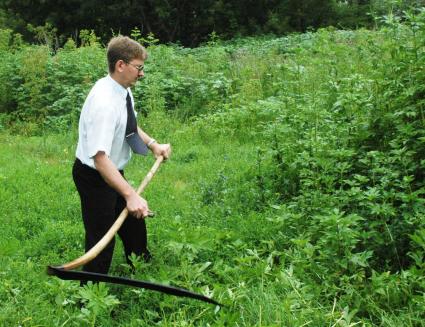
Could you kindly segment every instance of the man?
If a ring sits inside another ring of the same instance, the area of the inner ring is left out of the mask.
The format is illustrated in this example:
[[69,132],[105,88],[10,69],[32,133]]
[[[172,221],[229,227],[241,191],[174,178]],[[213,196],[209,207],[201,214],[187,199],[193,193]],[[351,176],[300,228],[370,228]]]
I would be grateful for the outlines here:
[[[137,126],[134,111],[134,102],[130,87],[134,86],[138,80],[144,76],[144,62],[148,56],[145,48],[135,41],[127,37],[119,36],[111,39],[107,49],[107,55],[109,74],[96,82],[86,99],[81,114],[79,124],[79,137],[73,169],[73,178],[80,196],[82,213],[85,230],[85,246],[86,252],[96,244],[105,234],[125,207],[129,210],[129,215],[118,232],[123,242],[126,258],[129,263],[129,256],[133,253],[148,260],[150,255],[147,245],[147,233],[144,218],[150,213],[146,200],[139,196],[125,179],[123,170],[131,158],[131,151],[145,155],[149,148],[157,158],[161,155],[168,159],[172,150],[169,144],[159,144],[152,138]],[[93,260],[84,266],[82,270],[100,273],[108,273],[113,254],[115,239],[113,239],[107,247]]]

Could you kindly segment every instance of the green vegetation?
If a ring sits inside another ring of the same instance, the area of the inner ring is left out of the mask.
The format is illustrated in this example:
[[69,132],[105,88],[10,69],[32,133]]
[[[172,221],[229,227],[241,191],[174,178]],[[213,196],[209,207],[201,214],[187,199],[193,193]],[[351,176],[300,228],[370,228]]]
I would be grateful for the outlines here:
[[[45,275],[45,266],[66,262],[83,254],[83,234],[78,197],[70,173],[74,156],[79,109],[92,83],[106,72],[104,53],[94,34],[86,33],[85,45],[78,48],[70,41],[54,55],[46,47],[24,45],[11,31],[0,32],[0,49],[3,63],[0,69],[0,201],[1,205],[0,256],[0,323],[5,326],[309,326],[425,326],[425,314],[425,127],[425,10],[401,17],[386,16],[378,30],[342,31],[331,29],[280,38],[239,39],[228,43],[213,38],[207,45],[194,49],[152,44],[146,67],[146,78],[135,88],[136,103],[141,104],[140,124],[159,140],[173,143],[173,158],[162,166],[144,194],[157,216],[147,221],[154,260],[148,265],[134,258],[136,270],[132,276],[118,241],[111,274],[177,285],[212,296],[228,306],[220,310],[195,300],[177,298],[143,290],[100,284],[80,288],[77,282],[67,282]],[[153,163],[152,158],[136,157],[126,171],[127,178],[136,186]]]
[[27,41],[35,41],[51,45],[56,49],[71,36],[75,41],[82,30],[93,30],[106,43],[115,31],[128,36],[135,27],[147,37],[156,37],[163,43],[172,42],[194,47],[208,40],[210,36],[218,35],[221,39],[232,39],[236,36],[256,36],[264,34],[284,35],[294,32],[303,32],[332,25],[344,28],[370,27],[374,25],[373,17],[383,15],[390,11],[396,14],[423,4],[423,0],[262,0],[199,0],[195,1],[163,0],[154,1],[150,0],[107,2],[100,0],[75,0],[71,2],[50,0],[37,1],[19,0],[1,0],[0,5],[0,28],[10,28],[15,32],[21,33]]

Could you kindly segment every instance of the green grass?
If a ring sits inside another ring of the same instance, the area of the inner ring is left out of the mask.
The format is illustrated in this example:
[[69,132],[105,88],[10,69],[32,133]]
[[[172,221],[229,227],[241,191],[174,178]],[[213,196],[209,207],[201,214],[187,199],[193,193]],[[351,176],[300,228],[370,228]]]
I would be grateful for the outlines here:
[[[192,49],[161,46],[150,48],[151,57],[146,79],[134,91],[148,113],[140,122],[145,130],[161,142],[170,142],[174,148],[172,158],[162,165],[144,194],[156,216],[148,221],[149,245],[155,259],[147,264],[134,258],[136,272],[132,275],[123,257],[122,245],[118,241],[110,274],[175,285],[208,295],[225,304],[221,309],[198,301],[173,297],[149,291],[114,285],[90,285],[82,289],[77,282],[67,282],[45,275],[46,265],[65,263],[83,254],[84,232],[80,216],[79,199],[71,177],[77,134],[75,119],[90,80],[102,72],[87,64],[83,70],[73,73],[78,55],[101,56],[102,48],[70,49],[56,57],[43,57],[52,71],[46,76],[51,94],[39,97],[34,90],[29,122],[15,122],[13,113],[0,116],[0,244],[0,323],[6,326],[395,326],[424,326],[425,286],[424,272],[425,226],[424,144],[423,67],[425,60],[425,24],[414,25],[425,20],[423,13],[403,25],[390,19],[380,31],[342,31],[326,30],[278,39],[250,39]],[[136,188],[154,162],[153,157],[134,157],[126,171],[126,178]],[[70,84],[49,84],[49,79],[64,73],[51,63],[61,59],[68,64]],[[9,103],[24,101],[33,84],[28,82]],[[68,126],[62,134],[46,133],[49,129],[62,129]],[[39,112],[47,113],[49,119],[40,124]],[[56,110],[70,107],[70,112],[61,116]],[[60,101],[47,107],[43,104],[50,99]],[[43,66],[31,67],[44,76]],[[27,107],[18,105],[18,113]]]
[[[169,323],[182,320],[194,323],[208,320],[239,319],[231,303],[237,300],[241,281],[233,258],[225,256],[222,250],[231,247],[233,241],[239,241],[238,217],[225,217],[212,210],[205,210],[200,203],[199,184],[215,178],[218,171],[230,171],[236,161],[240,169],[249,165],[250,146],[238,147],[238,153],[231,153],[232,144],[219,140],[214,144],[204,145],[195,138],[190,136],[191,130],[178,132],[182,137],[169,136],[173,143],[173,157],[168,163],[163,164],[146,192],[146,197],[157,216],[148,221],[150,246],[155,258],[149,265],[141,264],[135,277],[175,284],[202,292],[219,288],[213,295],[220,301],[229,302],[230,306],[216,314],[213,307],[191,300],[184,300],[149,292],[133,290],[114,286],[112,291],[122,303],[118,306],[117,321],[126,322],[130,325],[137,321],[136,317],[144,317],[145,325],[151,325],[148,309]],[[1,134],[2,222],[3,227],[1,231],[2,291],[1,295],[3,303],[0,319],[5,324],[40,325],[62,324],[71,316],[77,317],[80,312],[78,306],[72,303],[61,305],[58,300],[75,299],[76,283],[59,281],[44,274],[47,265],[63,263],[83,254],[83,227],[80,219],[79,200],[70,173],[75,145],[75,135],[36,137],[20,137]],[[134,185],[138,184],[153,162],[152,158],[135,158],[127,170],[127,177]],[[121,246],[117,246],[111,273],[126,274]],[[256,320],[251,308],[244,319]],[[220,272],[221,267],[228,269],[229,277]],[[247,265],[248,272],[254,276],[257,272]],[[228,287],[228,295],[223,287],[223,277]],[[215,281],[214,274],[222,277]],[[260,281],[255,277],[254,285]]]
[[[366,325],[373,325],[366,319],[349,320],[356,314],[350,307],[339,303],[337,293],[332,301],[321,296],[320,285],[313,284],[310,276],[294,275],[294,267],[300,254],[280,247],[274,233],[285,233],[276,228],[274,209],[258,212],[241,213],[241,209],[232,211],[222,207],[223,203],[203,206],[202,184],[215,185],[219,171],[232,181],[222,185],[231,193],[229,185],[240,179],[241,174],[252,166],[252,158],[256,148],[251,144],[243,145],[225,137],[206,143],[194,135],[195,128],[184,127],[173,131],[163,141],[173,141],[173,157],[161,167],[144,194],[157,215],[148,221],[149,243],[154,256],[152,263],[136,262],[137,272],[132,277],[185,287],[211,296],[227,305],[216,313],[214,306],[199,302],[120,286],[108,286],[108,293],[121,303],[99,311],[94,325],[110,326],[151,326],[155,324],[169,326],[222,325],[257,326],[313,326],[354,325],[352,321]],[[21,137],[1,133],[1,197],[2,209],[1,224],[1,302],[0,319],[3,325],[41,326],[89,324],[93,322],[94,312],[83,314],[79,307],[78,283],[61,281],[44,273],[47,265],[67,262],[83,253],[83,227],[80,219],[79,200],[70,174],[76,140],[74,135],[53,135],[45,137]],[[153,158],[136,157],[127,169],[127,178],[136,186],[151,166]],[[122,253],[121,244],[117,243],[111,274],[129,276]],[[409,322],[386,311],[382,319],[383,325],[419,326],[419,322]],[[113,307],[113,320],[107,310]]]

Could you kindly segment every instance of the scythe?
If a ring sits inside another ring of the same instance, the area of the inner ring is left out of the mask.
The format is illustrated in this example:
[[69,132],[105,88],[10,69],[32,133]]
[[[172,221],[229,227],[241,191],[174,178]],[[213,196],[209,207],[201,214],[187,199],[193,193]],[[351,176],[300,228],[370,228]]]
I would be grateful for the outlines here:
[[[221,306],[221,304],[214,300],[201,294],[194,293],[186,289],[144,281],[112,276],[104,274],[71,270],[81,266],[93,260],[109,243],[120,228],[128,215],[128,211],[126,207],[118,217],[114,223],[98,243],[82,256],[74,260],[59,266],[53,266],[49,265],[47,268],[47,274],[66,280],[97,281],[126,285],[153,290],[172,295],[197,299],[202,301]],[[158,169],[164,158],[159,156],[150,170],[137,189],[137,194],[140,195],[151,180]]]

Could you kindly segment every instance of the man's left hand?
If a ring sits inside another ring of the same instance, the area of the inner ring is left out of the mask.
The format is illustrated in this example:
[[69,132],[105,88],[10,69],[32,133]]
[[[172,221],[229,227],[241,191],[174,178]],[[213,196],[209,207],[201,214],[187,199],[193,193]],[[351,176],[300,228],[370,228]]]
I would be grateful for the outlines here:
[[155,157],[163,156],[165,160],[170,158],[171,152],[171,145],[169,144],[158,144],[156,143],[151,146],[151,149]]

